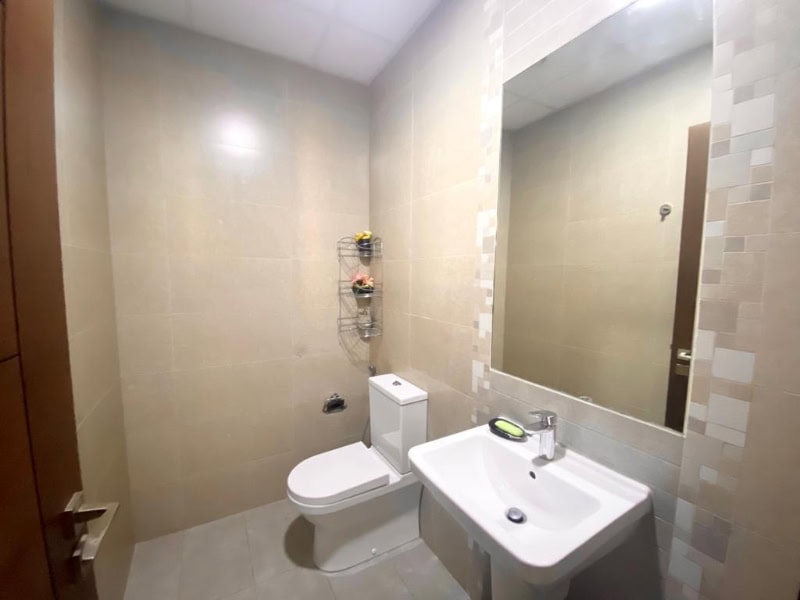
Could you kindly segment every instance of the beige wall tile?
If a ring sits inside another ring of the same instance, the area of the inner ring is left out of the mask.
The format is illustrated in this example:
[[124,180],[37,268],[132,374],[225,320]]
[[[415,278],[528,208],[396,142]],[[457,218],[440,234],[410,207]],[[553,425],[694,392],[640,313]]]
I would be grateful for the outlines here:
[[151,423],[143,427],[126,431],[126,435],[128,458],[128,465],[132,490],[144,490],[177,481],[181,472],[181,433],[179,422],[175,419],[164,419],[156,423]]
[[384,292],[385,296],[383,302],[386,311],[393,311],[401,313],[408,313],[410,309],[411,269],[411,262],[406,260],[385,260],[383,264],[383,274]]
[[64,246],[62,254],[68,329],[69,336],[73,336],[99,323],[112,323],[115,317],[111,257],[106,246],[105,251],[89,250],[73,246]]
[[233,204],[212,199],[174,197],[167,201],[168,224],[170,235],[169,250],[176,254],[231,256],[257,258],[287,258],[291,256],[291,243],[292,229],[289,225],[291,216],[288,209],[257,204]]
[[180,472],[182,479],[190,479],[198,475],[212,471],[225,470],[245,462],[255,456],[253,430],[256,419],[250,416],[233,416],[204,421],[193,420],[182,425],[177,436],[179,440]]
[[412,129],[413,93],[412,88],[410,84],[401,85],[390,93],[379,96],[374,95],[371,102],[370,153],[376,150],[408,147],[412,142]]
[[435,439],[467,429],[473,425],[471,418],[473,409],[471,398],[455,390],[446,387],[439,389],[434,386],[425,386],[429,392],[428,407],[428,439]]
[[371,359],[380,372],[397,372],[410,367],[410,317],[408,313],[384,310],[383,335],[371,343]]
[[[116,460],[126,451],[120,444],[123,427],[123,410],[119,388],[115,387],[98,403],[77,428],[78,448],[82,476],[90,485],[103,480]],[[126,501],[123,496],[120,501]]]
[[794,310],[786,310],[780,311],[767,309],[764,314],[762,335],[764,342],[760,348],[759,359],[755,365],[754,383],[772,387],[794,393],[800,393],[800,374],[796,368],[796,356],[800,349],[800,311]]
[[800,291],[800,275],[795,267],[800,253],[800,233],[792,234],[778,234],[769,236],[765,268],[764,291],[764,300],[772,309],[783,308],[791,308],[796,306],[796,300]]
[[477,180],[470,180],[437,193],[414,199],[411,226],[413,233],[411,248],[411,255],[416,260],[440,257],[467,256],[474,255],[476,249],[474,226],[477,216],[480,189]]
[[306,402],[317,402],[321,411],[322,401],[334,392],[339,392],[343,397],[367,398],[366,375],[348,361],[347,358],[337,353],[331,353],[304,357],[292,362],[292,401],[295,405]]
[[[305,379],[320,385],[306,398],[316,417],[321,400],[336,389],[353,400],[342,425],[323,435],[329,448],[362,432],[366,417],[366,344],[337,335],[339,273],[335,255],[337,239],[369,227],[369,95],[366,88],[269,56],[152,21],[109,11],[104,18],[105,126],[120,345],[134,492],[136,533],[139,539],[242,510],[283,493],[287,465],[317,447],[295,419],[295,401],[306,394]],[[261,482],[255,494],[250,481],[256,472],[274,480]],[[151,458],[158,446],[171,457],[161,464]],[[163,515],[149,514],[160,498]],[[400,132],[386,130],[386,140],[399,139]]]
[[122,388],[126,430],[134,430],[158,424],[163,421],[174,421],[177,415],[173,376],[170,372],[135,374],[123,380]]
[[[103,553],[98,555],[94,567],[97,590],[100,598],[123,598],[126,589],[127,577],[134,542],[130,500],[124,500],[121,504],[103,540]],[[110,498],[130,499],[126,456],[123,452],[110,468],[105,478],[90,488],[85,486],[85,491],[88,497],[101,499]]]
[[299,357],[315,354],[335,353],[346,347],[352,349],[355,355],[368,355],[368,349],[358,341],[358,336],[356,332],[339,333],[336,317],[331,318],[331,310],[327,308],[303,309],[293,306],[291,318],[292,326],[292,356]]
[[472,285],[471,279],[475,272],[475,259],[471,257],[448,257],[432,259],[411,261],[411,289],[410,312],[414,315],[463,326],[471,326],[474,319],[471,293]]
[[369,224],[365,212],[358,214],[350,214],[324,211],[320,210],[303,210],[296,213],[295,219],[294,244],[293,255],[311,259],[323,259],[331,257],[331,250],[341,238],[352,236],[355,232],[367,229]]
[[56,163],[67,325],[79,455],[83,488],[88,502],[118,501],[120,508],[104,540],[103,551],[93,567],[98,591],[103,600],[122,600],[133,550],[133,533],[118,353],[107,190],[100,63],[99,17],[95,3],[82,0],[59,0],[54,3]]
[[113,321],[109,323],[99,322],[88,329],[69,338],[70,362],[76,421],[79,426],[100,401],[104,399],[112,389],[119,387],[120,377],[115,326]]
[[413,148],[409,145],[393,147],[387,149],[377,144],[371,148],[370,157],[370,171],[376,175],[370,179],[370,210],[386,210],[410,203],[412,197],[411,182]]
[[725,578],[720,591],[720,597],[733,600],[744,600],[755,597],[785,598],[790,599],[796,595],[797,583],[797,565],[800,559],[797,555],[796,545],[782,546],[767,538],[751,532],[744,528],[736,528],[733,532],[725,565]]
[[700,304],[701,313],[699,318],[698,325],[702,329],[715,331],[732,332],[736,330],[737,317],[738,311],[738,304],[733,302],[725,302],[706,300],[702,300]]
[[[109,205],[109,220],[112,240],[111,245],[113,251],[133,253],[165,253],[168,241],[166,204],[161,193],[162,179],[157,140],[151,140],[146,144],[127,144],[122,141],[118,143],[107,138],[106,142],[108,163],[106,175],[108,183]],[[120,151],[115,151],[116,146],[120,147]]]
[[118,334],[120,365],[121,373],[124,379],[140,374],[170,371],[173,361],[172,344],[172,327],[169,316],[164,314],[154,315],[136,315],[120,316],[118,320]]
[[135,315],[139,314],[168,313],[170,309],[169,265],[166,254],[131,254],[120,252],[116,252],[113,257],[114,265],[114,297],[116,305],[116,311],[118,315]]
[[172,375],[174,380],[176,409],[181,421],[185,422],[211,420],[234,416],[256,416],[286,409],[291,406],[291,359],[279,360],[176,371]]
[[412,207],[409,203],[400,205],[381,211],[372,211],[371,215],[370,226],[383,240],[383,256],[388,260],[408,260],[412,254],[411,244],[412,218]]
[[146,540],[184,529],[184,497],[179,483],[171,483],[163,485],[139,490],[133,489],[131,493],[131,500],[133,511],[133,521],[135,537],[138,540]]
[[471,349],[472,327],[447,323],[417,316],[411,316],[409,341],[410,355],[410,366],[465,394],[471,394],[471,370],[472,366]]
[[287,259],[272,259],[191,255],[170,257],[169,262],[171,302],[172,313],[191,313],[215,311],[231,311],[237,313],[259,312],[285,316],[291,301],[291,262]]
[[175,314],[172,318],[174,363],[177,369],[216,366],[289,357],[291,352],[291,325],[287,306],[278,312],[226,312]]
[[726,235],[730,236],[747,235],[766,233],[769,231],[769,210],[770,203],[767,201],[758,201],[754,202],[746,202],[729,205],[726,214]]
[[292,309],[302,313],[328,309],[332,314],[336,314],[339,300],[338,294],[339,286],[339,267],[337,261],[333,258],[313,260],[306,260],[301,257],[292,261],[292,282],[293,300]]
[[291,469],[299,462],[299,456],[295,453],[287,453],[266,458],[248,463],[249,474],[248,478],[249,484],[248,492],[251,499],[252,506],[258,506],[284,499],[286,490],[285,482]]

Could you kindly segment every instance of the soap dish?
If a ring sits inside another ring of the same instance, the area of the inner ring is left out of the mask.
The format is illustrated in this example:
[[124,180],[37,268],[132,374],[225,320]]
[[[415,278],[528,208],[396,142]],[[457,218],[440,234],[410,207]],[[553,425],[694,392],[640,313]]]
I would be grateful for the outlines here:
[[500,417],[490,419],[488,423],[491,432],[500,437],[508,440],[521,442],[527,440],[527,435],[521,426],[507,419]]

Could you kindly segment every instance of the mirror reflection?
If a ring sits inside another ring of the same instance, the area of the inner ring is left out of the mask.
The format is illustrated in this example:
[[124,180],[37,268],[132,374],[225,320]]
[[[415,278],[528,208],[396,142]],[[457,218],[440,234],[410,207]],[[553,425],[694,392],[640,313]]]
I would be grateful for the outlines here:
[[498,217],[492,368],[659,425],[682,430],[690,367],[705,197],[709,136],[712,41],[710,0],[639,0],[508,81],[504,87],[502,152]]

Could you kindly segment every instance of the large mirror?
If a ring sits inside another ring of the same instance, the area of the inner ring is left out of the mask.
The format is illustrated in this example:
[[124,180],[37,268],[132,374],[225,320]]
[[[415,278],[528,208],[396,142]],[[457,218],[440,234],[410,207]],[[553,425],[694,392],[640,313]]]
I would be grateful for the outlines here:
[[682,430],[690,368],[701,249],[710,128],[712,61],[712,0],[638,0],[504,84],[502,153],[498,213],[492,368],[656,424]]

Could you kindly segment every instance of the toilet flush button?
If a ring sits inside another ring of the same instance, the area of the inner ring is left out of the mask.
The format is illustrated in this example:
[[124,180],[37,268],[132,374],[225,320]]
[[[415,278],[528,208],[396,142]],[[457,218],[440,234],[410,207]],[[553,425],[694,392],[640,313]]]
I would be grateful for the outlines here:
[[377,554],[377,550],[376,548],[372,548],[371,551],[372,555],[376,555]]

